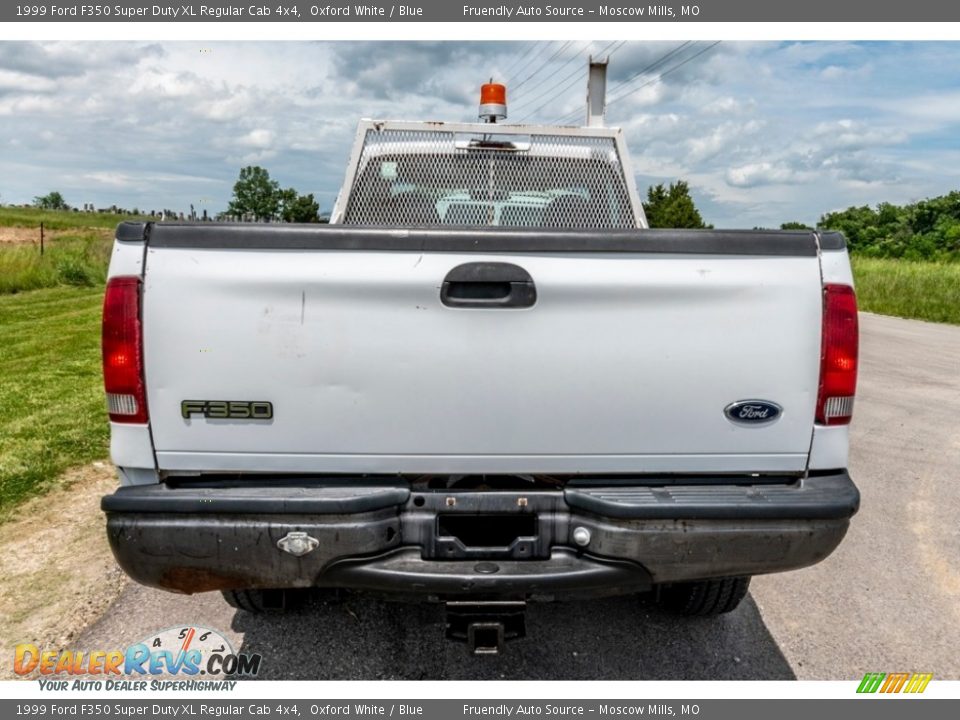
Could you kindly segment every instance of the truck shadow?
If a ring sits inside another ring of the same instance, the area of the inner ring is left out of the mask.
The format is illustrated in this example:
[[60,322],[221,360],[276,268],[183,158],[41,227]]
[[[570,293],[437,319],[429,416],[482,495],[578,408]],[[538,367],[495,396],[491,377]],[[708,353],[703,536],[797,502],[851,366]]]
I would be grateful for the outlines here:
[[231,627],[245,636],[240,652],[263,654],[260,679],[394,679],[417,680],[450,679],[664,679],[668,680],[797,679],[767,628],[752,598],[748,596],[734,613],[714,619],[681,618],[666,613],[646,601],[631,596],[590,601],[531,605],[527,612],[527,637],[510,643],[501,656],[469,656],[466,646],[444,639],[444,612],[440,605],[387,602],[371,595],[349,593],[337,599],[314,598],[301,610],[283,615],[253,615],[235,612]]

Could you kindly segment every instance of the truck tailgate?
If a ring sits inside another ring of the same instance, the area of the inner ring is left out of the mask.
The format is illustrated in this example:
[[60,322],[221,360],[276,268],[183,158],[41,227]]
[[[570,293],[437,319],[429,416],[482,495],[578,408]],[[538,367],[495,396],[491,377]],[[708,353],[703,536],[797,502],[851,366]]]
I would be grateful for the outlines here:
[[[156,225],[147,248],[143,309],[145,369],[151,427],[159,468],[170,471],[350,472],[355,473],[798,472],[806,468],[820,365],[821,282],[815,235],[807,234],[636,231],[611,234],[480,231],[414,232],[327,228]],[[440,301],[443,279],[457,266],[482,262],[511,264],[530,274],[537,296],[531,307],[451,307]],[[260,420],[182,417],[183,400],[262,401],[273,403],[273,418]],[[724,408],[742,400],[765,400],[783,408],[775,422],[747,426],[730,421]]]

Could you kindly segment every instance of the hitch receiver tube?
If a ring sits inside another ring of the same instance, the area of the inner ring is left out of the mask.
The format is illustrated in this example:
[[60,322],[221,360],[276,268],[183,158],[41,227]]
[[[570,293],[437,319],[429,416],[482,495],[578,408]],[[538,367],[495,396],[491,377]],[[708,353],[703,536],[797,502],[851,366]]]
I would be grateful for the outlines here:
[[507,640],[525,638],[525,602],[503,601],[483,601],[471,602],[451,601],[446,604],[446,638],[466,643],[472,655],[497,655],[501,653]]

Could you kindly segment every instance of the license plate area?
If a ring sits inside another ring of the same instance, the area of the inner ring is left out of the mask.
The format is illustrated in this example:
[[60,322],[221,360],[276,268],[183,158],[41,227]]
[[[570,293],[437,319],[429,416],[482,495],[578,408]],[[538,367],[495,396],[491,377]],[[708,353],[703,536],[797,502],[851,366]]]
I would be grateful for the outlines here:
[[475,557],[491,557],[528,558],[537,556],[538,520],[537,515],[526,513],[499,514],[489,513],[470,514],[462,513],[442,513],[437,516],[436,531],[436,546],[440,557],[454,558]]
[[567,535],[567,511],[561,491],[513,492],[509,491],[469,492],[419,492],[415,489],[401,517],[404,544],[420,545],[422,558],[435,560],[490,559],[548,559],[552,546],[563,543]]

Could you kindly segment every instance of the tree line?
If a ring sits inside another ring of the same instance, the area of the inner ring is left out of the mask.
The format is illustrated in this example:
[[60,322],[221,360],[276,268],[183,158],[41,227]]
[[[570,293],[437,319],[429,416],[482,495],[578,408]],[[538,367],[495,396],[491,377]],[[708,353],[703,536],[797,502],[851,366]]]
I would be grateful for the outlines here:
[[954,191],[945,195],[927,199],[901,206],[883,202],[874,209],[868,206],[852,207],[842,211],[823,214],[819,226],[840,231],[846,236],[850,250],[866,256],[900,258],[910,260],[947,260],[960,261],[960,191]]
[[[863,206],[825,213],[821,216],[816,228],[839,231],[845,235],[850,251],[864,256],[937,261],[960,261],[960,191],[953,191],[948,194],[900,206],[890,203],[882,203],[875,207]],[[666,187],[661,184],[649,188],[644,206],[650,226],[661,228],[708,228],[692,200],[687,183],[680,181]],[[780,229],[816,229],[802,222],[788,222],[781,224]]]
[[[843,232],[851,252],[868,256],[917,260],[960,261],[960,190],[900,206],[890,203],[882,203],[873,208],[866,205],[823,214],[815,227]],[[248,166],[241,169],[227,211],[221,215],[255,220],[304,223],[321,222],[319,206],[313,194],[301,194],[293,188],[283,188],[261,166]],[[709,228],[691,196],[688,183],[681,180],[668,185],[660,184],[649,187],[643,206],[651,228]],[[34,199],[35,206],[48,209],[70,209],[60,192],[54,191]],[[785,222],[780,229],[815,229],[802,222]]]

